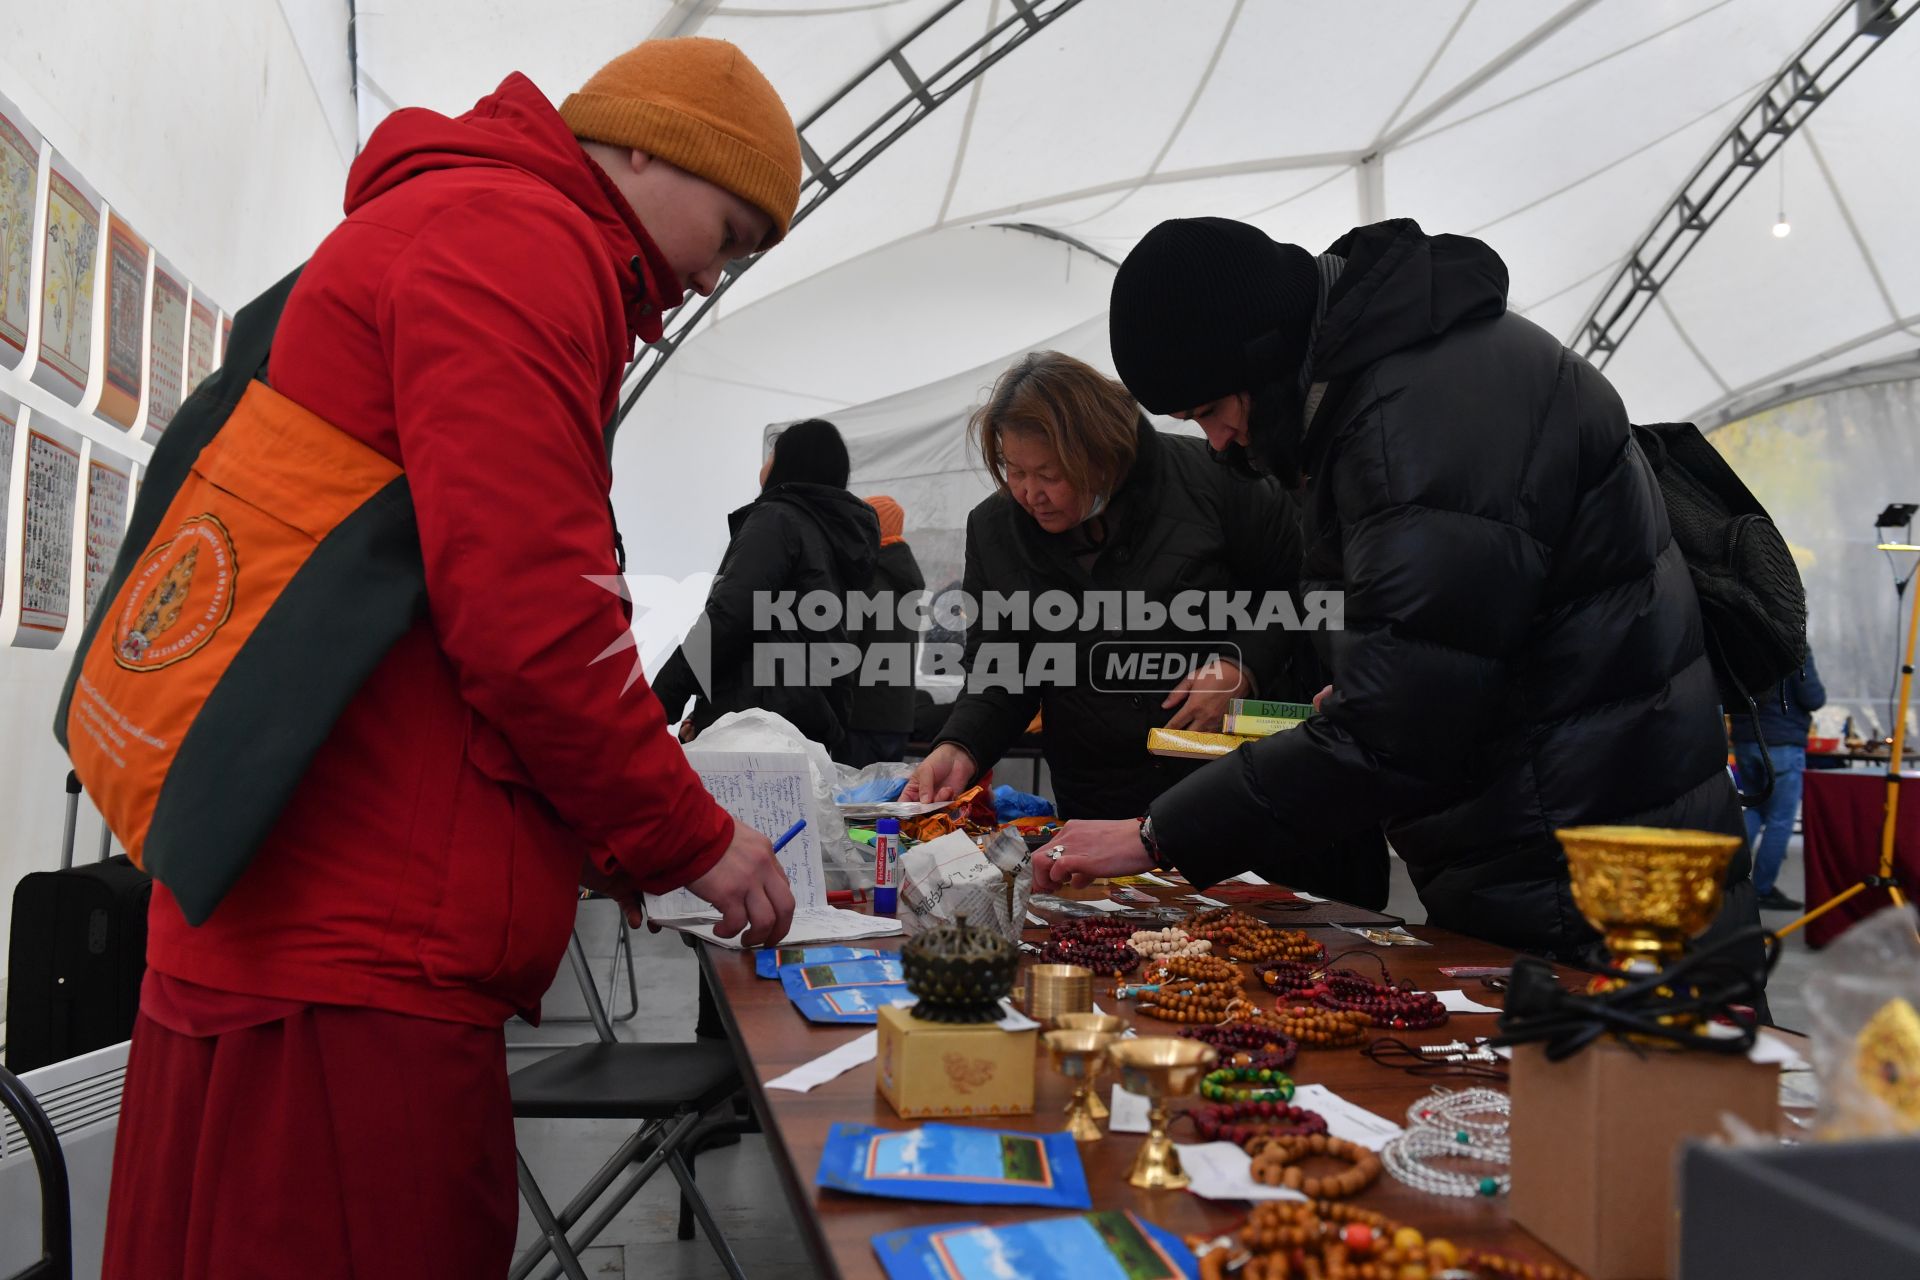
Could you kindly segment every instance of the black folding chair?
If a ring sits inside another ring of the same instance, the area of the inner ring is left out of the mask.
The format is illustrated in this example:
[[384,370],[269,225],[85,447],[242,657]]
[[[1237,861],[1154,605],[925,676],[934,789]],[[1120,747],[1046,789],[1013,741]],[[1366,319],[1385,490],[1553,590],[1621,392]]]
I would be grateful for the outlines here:
[[64,1156],[52,1124],[34,1096],[16,1076],[0,1066],[0,1100],[24,1136],[34,1158],[40,1184],[41,1204],[41,1258],[13,1274],[8,1280],[72,1280],[72,1252],[69,1184]]
[[[642,1124],[561,1211],[555,1214],[521,1155],[516,1154],[519,1188],[544,1236],[514,1261],[509,1280],[524,1280],[551,1254],[557,1259],[546,1275],[586,1280],[577,1254],[598,1236],[663,1164],[679,1184],[682,1205],[680,1239],[692,1238],[691,1212],[731,1280],[745,1278],[695,1182],[692,1139],[706,1114],[726,1106],[742,1085],[730,1043],[718,1042],[618,1044],[576,935],[568,951],[598,1035],[596,1042],[573,1046],[511,1074],[510,1083],[515,1118],[633,1120]],[[594,1215],[575,1230],[591,1209]]]

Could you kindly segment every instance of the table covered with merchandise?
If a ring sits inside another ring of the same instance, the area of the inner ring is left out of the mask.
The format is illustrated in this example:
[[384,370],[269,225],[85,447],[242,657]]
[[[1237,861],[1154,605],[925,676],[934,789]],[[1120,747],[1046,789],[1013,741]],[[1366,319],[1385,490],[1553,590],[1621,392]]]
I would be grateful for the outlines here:
[[[1257,1153],[1250,1170],[1274,1184],[1323,1197],[1258,1205],[1181,1190],[1140,1190],[1128,1177],[1146,1136],[1118,1130],[1122,1116],[1096,1121],[1100,1139],[1075,1143],[1096,1246],[1079,1257],[1071,1275],[1167,1276],[1165,1255],[1113,1245],[1114,1233],[1146,1226],[1147,1236],[1202,1249],[1186,1266],[1200,1276],[1344,1275],[1430,1280],[1467,1261],[1476,1275],[1565,1276],[1573,1271],[1509,1219],[1503,1159],[1506,1063],[1480,1043],[1495,1033],[1502,972],[1514,958],[1505,949],[1432,928],[1328,922],[1371,917],[1266,886],[1225,886],[1232,903],[1195,901],[1189,886],[1110,890],[1104,885],[1065,895],[1084,902],[1062,913],[1036,899],[1019,957],[1022,970],[1054,958],[1090,968],[1096,1009],[1124,1018],[1137,1035],[1209,1040],[1221,1055],[1202,1095],[1168,1100],[1174,1143],[1233,1142]],[[757,974],[755,954],[703,947],[702,960],[741,1060],[774,1159],[820,1274],[846,1277],[1036,1275],[1003,1255],[967,1258],[962,1235],[926,1255],[940,1262],[882,1266],[881,1253],[929,1238],[912,1230],[960,1224],[1018,1225],[1057,1216],[1074,1205],[948,1203],[835,1190],[822,1156],[871,1130],[908,1132],[926,1123],[1045,1135],[1065,1130],[1073,1084],[1036,1049],[1032,1114],[904,1120],[876,1088],[876,1066],[860,1042],[873,1028],[803,1020],[786,984]],[[1401,1141],[1399,1174],[1388,1138],[1422,1127],[1489,1159],[1422,1157],[1439,1148]],[[1311,1234],[1316,1268],[1276,1269]],[[1201,1182],[1223,1172],[1189,1156],[1187,1172]],[[1205,954],[1174,958],[1196,938],[1211,939]],[[858,1172],[872,1173],[883,1160],[877,1143]],[[949,1083],[957,1103],[968,1086],[963,1072]],[[891,953],[903,938],[858,944]],[[1231,969],[1238,984],[1213,985]],[[1133,931],[1146,955],[1124,942]]]

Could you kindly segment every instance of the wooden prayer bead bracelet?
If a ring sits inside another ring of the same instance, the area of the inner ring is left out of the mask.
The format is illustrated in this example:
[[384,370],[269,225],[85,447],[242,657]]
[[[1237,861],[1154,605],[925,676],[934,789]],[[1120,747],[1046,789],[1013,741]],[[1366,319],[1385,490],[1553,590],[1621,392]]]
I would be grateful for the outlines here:
[[1327,1133],[1327,1122],[1321,1114],[1292,1104],[1276,1102],[1246,1102],[1203,1106],[1187,1111],[1203,1141],[1229,1141],[1243,1147],[1256,1138],[1298,1136]]
[[1188,1023],[1222,1023],[1248,1007],[1237,988],[1221,984],[1210,984],[1184,981],[1165,983],[1157,990],[1142,994],[1139,1012],[1159,1020]]
[[1172,956],[1160,962],[1157,968],[1171,977],[1189,979],[1210,983],[1229,984],[1237,990],[1242,984],[1242,976],[1238,967],[1230,961],[1209,955]]
[[1235,1067],[1260,1067],[1286,1069],[1296,1060],[1299,1045],[1293,1038],[1271,1027],[1248,1021],[1237,1021],[1211,1027],[1187,1027],[1179,1035],[1206,1043],[1218,1051],[1222,1062]]
[[1267,1067],[1230,1067],[1212,1072],[1202,1079],[1200,1091],[1203,1097],[1211,1101],[1228,1103],[1261,1101],[1278,1102],[1292,1101],[1295,1090],[1294,1081],[1283,1071]]
[[1308,1005],[1276,1006],[1271,1014],[1261,1015],[1261,1024],[1280,1031],[1302,1044],[1320,1047],[1350,1047],[1360,1044],[1366,1039],[1371,1020],[1367,1014],[1353,1011],[1330,1010]]
[[1201,1280],[1309,1280],[1431,1280],[1464,1273],[1483,1279],[1505,1277],[1514,1280],[1583,1280],[1578,1273],[1558,1266],[1526,1262],[1479,1250],[1462,1250],[1445,1238],[1429,1238],[1374,1211],[1318,1198],[1305,1202],[1268,1202],[1256,1206],[1238,1236],[1245,1254],[1230,1248],[1211,1248],[1201,1257]]
[[1230,948],[1231,959],[1258,965],[1277,960],[1292,961],[1318,961],[1325,957],[1325,947],[1301,931],[1263,927],[1258,930],[1240,930]]
[[[1302,1137],[1274,1137],[1255,1139],[1246,1147],[1252,1158],[1250,1173],[1256,1182],[1299,1190],[1311,1199],[1344,1199],[1358,1194],[1377,1182],[1383,1167],[1377,1153],[1356,1143],[1320,1133]],[[1299,1163],[1311,1157],[1326,1157],[1345,1162],[1350,1166],[1339,1174],[1315,1176],[1307,1174]]]
[[1154,931],[1136,931],[1126,940],[1133,949],[1148,959],[1203,955],[1211,951],[1211,943],[1203,939],[1194,939],[1179,927]]

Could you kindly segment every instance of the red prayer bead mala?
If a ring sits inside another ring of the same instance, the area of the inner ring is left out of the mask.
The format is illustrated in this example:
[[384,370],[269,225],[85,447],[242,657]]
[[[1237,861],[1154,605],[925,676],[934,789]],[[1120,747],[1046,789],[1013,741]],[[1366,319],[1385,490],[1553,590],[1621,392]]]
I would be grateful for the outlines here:
[[1204,1141],[1225,1140],[1243,1147],[1256,1138],[1326,1134],[1327,1122],[1321,1114],[1292,1104],[1271,1102],[1245,1102],[1204,1106],[1187,1111]]
[[1299,1048],[1298,1041],[1276,1029],[1252,1023],[1235,1021],[1216,1026],[1185,1027],[1178,1034],[1209,1045],[1218,1051],[1222,1064],[1243,1067],[1285,1069],[1295,1062]]

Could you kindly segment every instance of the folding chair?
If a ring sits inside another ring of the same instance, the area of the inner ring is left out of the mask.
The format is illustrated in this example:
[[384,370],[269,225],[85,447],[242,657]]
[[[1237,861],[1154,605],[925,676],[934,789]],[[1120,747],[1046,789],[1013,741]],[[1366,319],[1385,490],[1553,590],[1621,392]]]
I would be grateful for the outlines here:
[[73,1275],[70,1197],[65,1159],[52,1123],[29,1089],[12,1073],[0,1066],[0,1103],[18,1126],[34,1158],[41,1192],[41,1258],[13,1274],[8,1280],[70,1280]]
[[[622,914],[619,918],[613,954],[610,960],[608,986],[616,1011],[609,1015],[611,1023],[623,1023],[631,1020],[637,1015],[639,1007],[636,964],[633,948],[631,930]],[[588,1013],[581,1015],[543,1014],[543,1025],[579,1023],[594,1021],[590,1007]],[[623,960],[624,964],[627,1009],[620,1013],[620,979]],[[577,925],[572,935],[577,943],[579,937]],[[597,999],[597,988],[590,998]]]
[[[690,1210],[731,1280],[745,1278],[695,1182],[691,1138],[705,1114],[727,1104],[742,1085],[730,1043],[711,1041],[629,1044],[616,1042],[577,936],[569,945],[569,957],[586,998],[599,1040],[571,1047],[511,1074],[510,1083],[515,1118],[638,1120],[641,1126],[558,1214],[553,1211],[521,1155],[516,1154],[519,1188],[544,1236],[514,1261],[509,1280],[525,1280],[551,1252],[557,1260],[545,1275],[587,1280],[577,1254],[596,1238],[663,1164],[679,1183],[682,1204],[680,1239],[691,1238]],[[578,1231],[573,1229],[598,1202],[599,1207]],[[622,1171],[637,1163],[621,1182]]]

